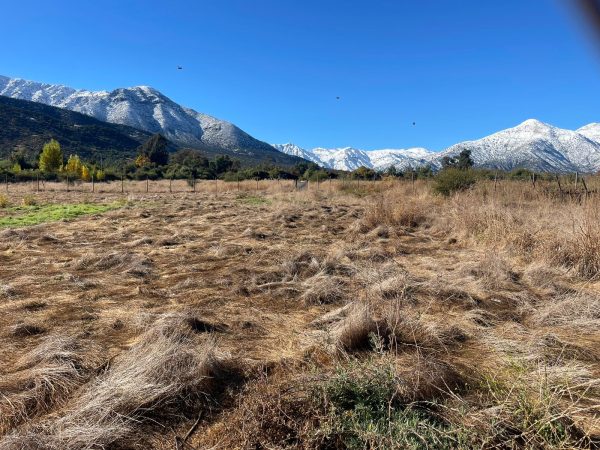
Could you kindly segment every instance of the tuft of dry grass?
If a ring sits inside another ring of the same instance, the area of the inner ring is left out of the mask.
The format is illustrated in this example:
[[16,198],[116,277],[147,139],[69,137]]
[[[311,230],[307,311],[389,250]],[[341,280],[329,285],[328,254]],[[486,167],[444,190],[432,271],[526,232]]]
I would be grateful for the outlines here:
[[195,335],[190,328],[167,317],[143,334],[132,348],[118,357],[105,369],[105,373],[90,383],[66,405],[65,412],[58,417],[22,431],[16,431],[6,436],[0,444],[3,448],[20,448],[83,449],[102,448],[128,437],[139,424],[159,414],[180,414],[176,411],[204,403],[212,385],[219,382],[214,378],[220,367],[214,340],[210,338],[195,344]]

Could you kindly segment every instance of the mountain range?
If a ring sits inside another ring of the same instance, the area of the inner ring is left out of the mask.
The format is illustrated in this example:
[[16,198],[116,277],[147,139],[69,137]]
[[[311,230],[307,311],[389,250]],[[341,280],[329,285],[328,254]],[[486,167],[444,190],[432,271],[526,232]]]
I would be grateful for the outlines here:
[[463,150],[469,150],[476,166],[494,169],[507,170],[522,168],[547,172],[600,172],[600,123],[592,123],[574,131],[558,128],[531,118],[513,128],[507,129],[475,141],[466,141],[452,146],[441,152],[435,152],[422,148],[374,150],[366,151],[350,147],[329,149],[319,148],[307,150],[290,143],[273,145],[279,150],[285,153],[302,157],[325,167],[341,170],[353,170],[361,166],[383,171],[392,165],[401,170],[427,165],[437,168],[441,167],[441,161],[444,156],[456,156]]
[[[233,124],[179,105],[155,89],[147,86],[116,89],[112,91],[91,91],[0,76],[0,96],[39,103],[93,117],[99,121],[93,125],[106,124],[103,130],[125,146],[126,136],[131,139],[126,149],[117,145],[112,150],[132,153],[142,138],[150,133],[161,133],[177,148],[195,148],[211,156],[218,154],[230,155],[248,165],[255,164],[293,165],[306,159],[327,168],[342,170],[353,170],[361,166],[382,170],[394,165],[398,169],[428,165],[439,168],[443,157],[456,155],[465,149],[469,149],[476,166],[495,169],[510,170],[521,167],[538,171],[565,172],[596,172],[600,170],[600,123],[593,123],[573,131],[559,128],[533,119],[527,120],[516,127],[504,130],[478,140],[461,142],[441,152],[434,152],[423,148],[387,149],[367,151],[350,147],[304,149],[291,143],[270,145],[251,136]],[[0,144],[7,148],[32,145],[39,146],[39,139],[53,133],[52,127],[61,129],[65,140],[71,139],[74,148],[78,147],[85,151],[86,141],[94,142],[94,136],[73,132],[82,122],[82,117],[63,117],[59,111],[36,111],[31,104],[24,103],[19,106],[0,101],[0,118],[5,129]],[[52,117],[62,117],[66,122],[41,129],[28,119],[42,113],[41,123],[49,124]],[[107,127],[109,123],[127,127],[120,129]],[[87,145],[101,151],[103,146]],[[24,108],[22,113],[15,112],[15,108]],[[39,138],[32,142],[32,135]]]
[[0,95],[16,99],[27,100],[73,111],[84,114],[105,122],[129,126],[150,133],[160,133],[178,147],[198,149],[209,155],[226,154],[246,162],[292,165],[302,160],[277,151],[272,146],[253,137],[236,126],[230,123],[179,105],[155,89],[147,86],[138,86],[130,88],[121,88],[110,91],[96,91],[80,90],[61,85],[41,83],[22,79],[0,76]]

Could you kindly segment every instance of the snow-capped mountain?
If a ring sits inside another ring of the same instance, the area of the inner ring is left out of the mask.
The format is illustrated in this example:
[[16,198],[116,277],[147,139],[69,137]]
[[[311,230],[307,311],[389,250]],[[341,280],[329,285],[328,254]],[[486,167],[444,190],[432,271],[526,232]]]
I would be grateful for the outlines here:
[[204,149],[224,149],[245,154],[256,152],[270,152],[277,154],[271,146],[252,137],[231,123],[224,121],[179,105],[155,89],[145,86],[116,89],[110,92],[79,90],[60,85],[47,84],[15,78],[0,76],[0,95],[37,102],[82,113],[106,122],[131,126],[152,133],[160,133],[173,142],[181,146]]
[[584,136],[593,141],[600,143],[600,123],[592,123],[587,125],[576,130],[578,133]]
[[302,148],[292,143],[288,143],[284,144],[272,144],[272,146],[281,152],[290,155],[299,157],[315,163],[319,165],[323,165],[321,160],[314,154],[310,151]]
[[531,118],[517,126],[474,141],[466,141],[452,146],[442,152],[432,152],[423,148],[400,150],[393,149],[366,151],[353,148],[328,149],[318,148],[311,150],[303,149],[293,144],[275,145],[278,150],[287,153],[301,156],[325,167],[341,170],[354,170],[361,166],[382,170],[394,165],[399,171],[411,167],[431,165],[435,168],[441,168],[441,161],[444,156],[455,156],[465,149],[469,149],[476,166],[506,170],[525,168],[538,171],[557,172],[596,172],[600,170],[600,123],[592,123],[575,131],[558,128]]
[[304,149],[294,144],[289,143],[287,144],[274,144],[273,146],[284,153],[301,157],[314,162],[324,167],[339,170],[354,170],[359,167],[363,166],[377,170],[384,170],[390,166],[394,166],[398,169],[404,169],[410,167],[416,167],[427,164],[435,154],[423,148],[403,149],[389,149],[369,151],[357,149],[350,147],[329,149],[323,148],[317,148],[310,150]]
[[[491,135],[479,140],[462,142],[451,147],[439,155],[434,161],[437,165],[444,155],[454,156],[464,149],[471,150],[471,156],[477,166],[507,170],[521,167],[539,171],[558,172],[594,172],[600,170],[600,142],[594,141],[577,131],[561,129],[534,119],[530,119],[515,127]],[[590,127],[589,131],[594,131],[596,127]]]

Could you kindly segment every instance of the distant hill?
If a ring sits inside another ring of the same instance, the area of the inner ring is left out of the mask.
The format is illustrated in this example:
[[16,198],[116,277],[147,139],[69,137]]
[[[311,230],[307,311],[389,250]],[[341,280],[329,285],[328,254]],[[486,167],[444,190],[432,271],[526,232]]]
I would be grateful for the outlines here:
[[29,101],[14,99],[0,95],[0,159],[7,159],[13,150],[20,148],[24,150],[30,159],[36,159],[44,143],[53,138],[59,141],[65,155],[77,154],[84,159],[92,160],[116,161],[134,157],[139,146],[150,138],[151,134],[128,126],[112,124],[100,121],[89,116],[67,110]]

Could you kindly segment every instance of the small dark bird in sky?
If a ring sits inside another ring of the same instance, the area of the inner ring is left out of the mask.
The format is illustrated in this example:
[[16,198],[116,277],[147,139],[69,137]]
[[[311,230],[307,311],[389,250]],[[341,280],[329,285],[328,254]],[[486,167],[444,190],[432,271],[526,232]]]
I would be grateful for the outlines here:
[[413,122],[412,125],[415,126],[416,124],[416,122]]
[[340,100],[340,97],[338,96],[335,98],[338,100]]
[[178,71],[179,70],[182,70],[184,68],[181,66],[177,66]]

